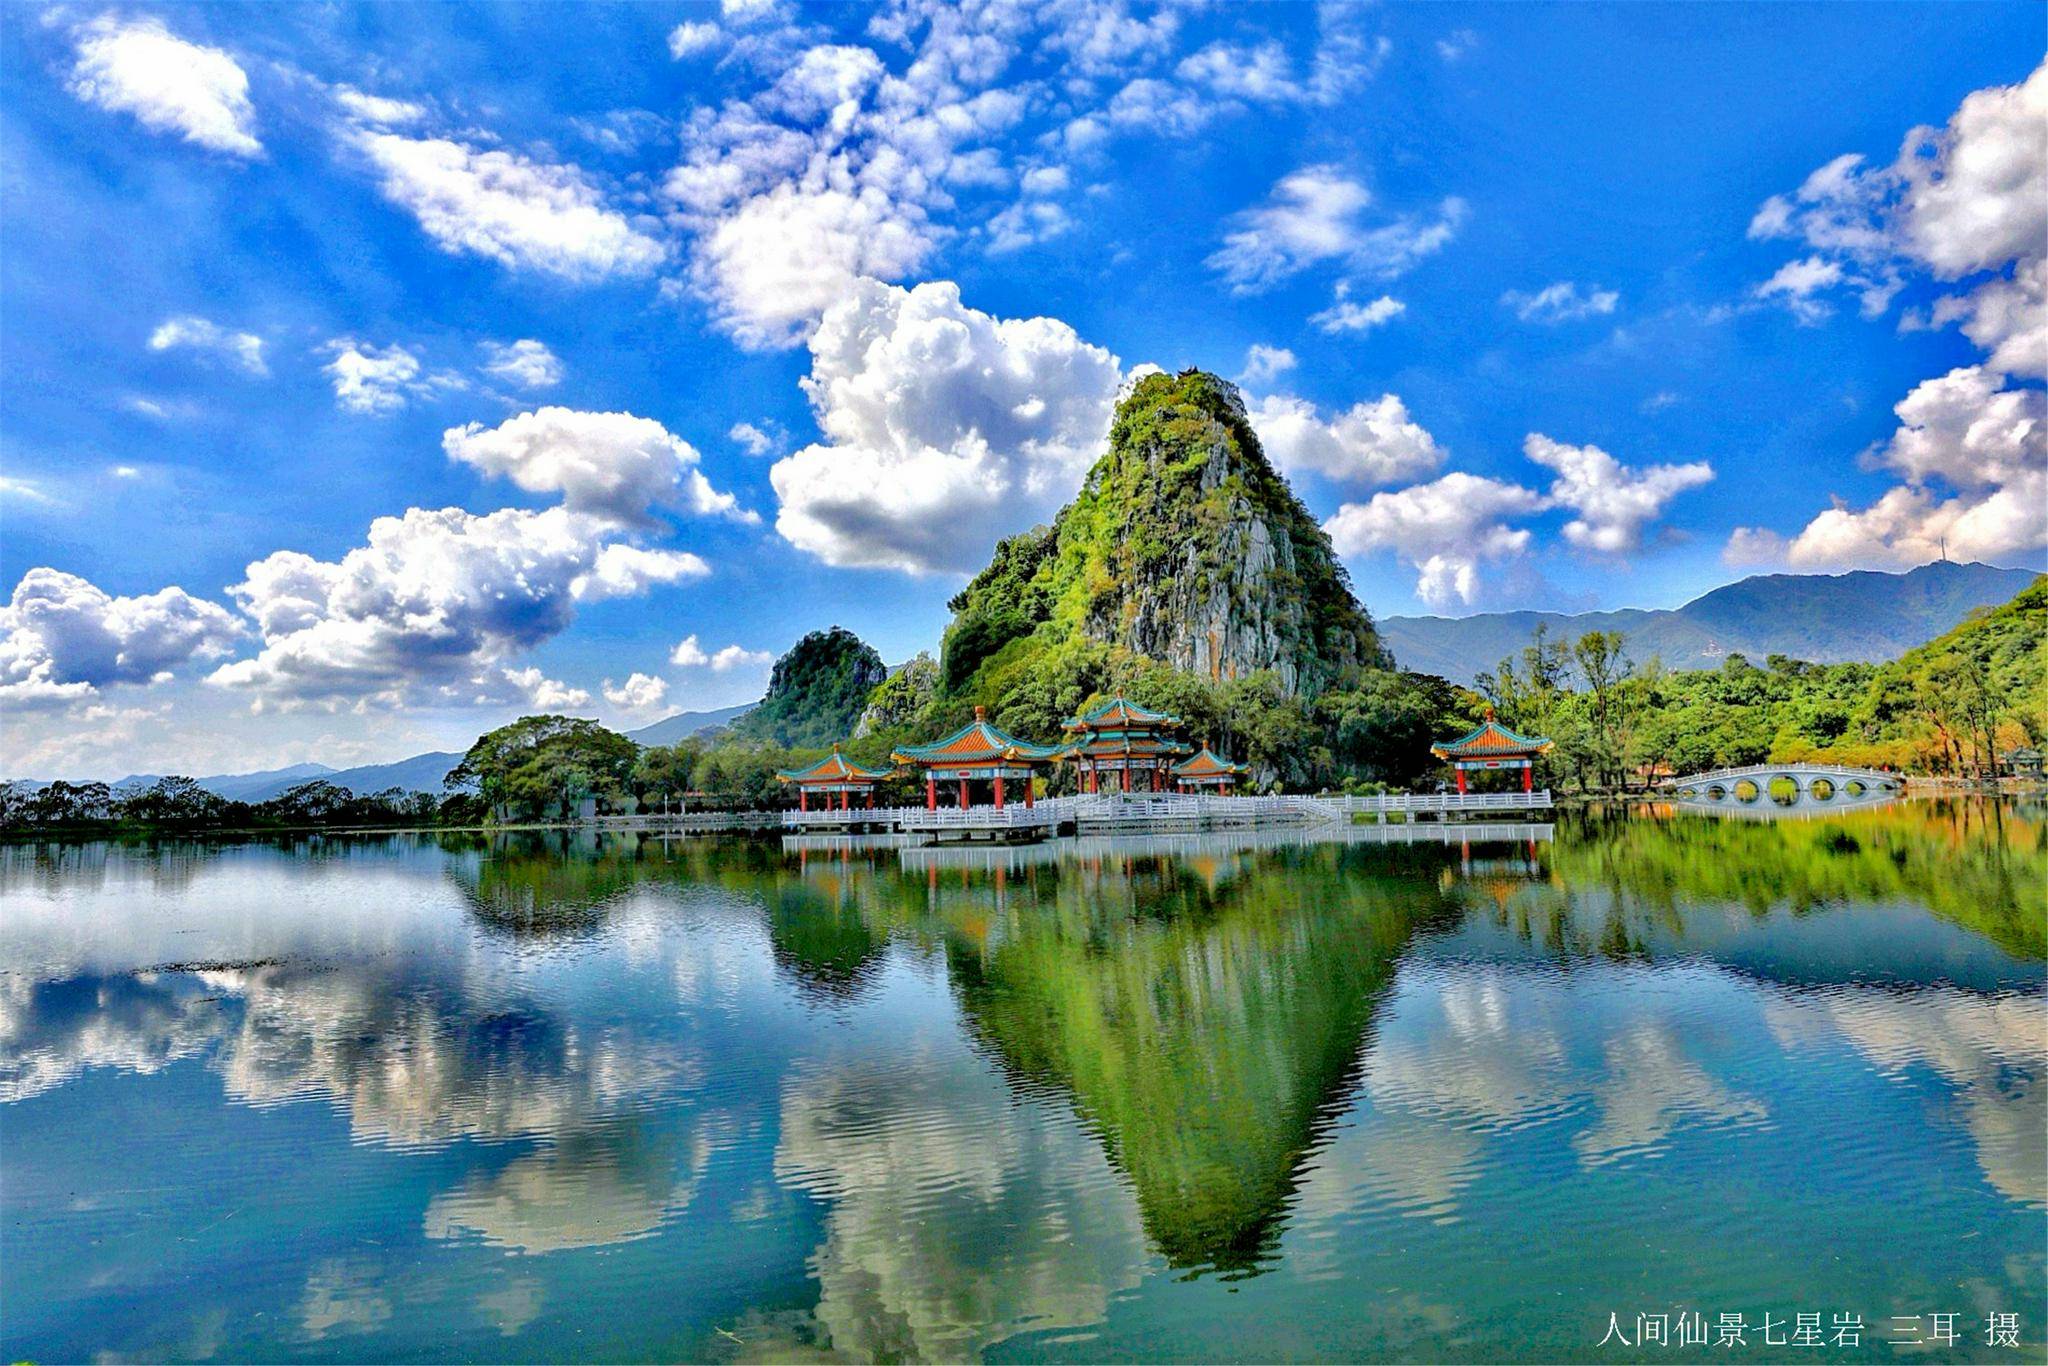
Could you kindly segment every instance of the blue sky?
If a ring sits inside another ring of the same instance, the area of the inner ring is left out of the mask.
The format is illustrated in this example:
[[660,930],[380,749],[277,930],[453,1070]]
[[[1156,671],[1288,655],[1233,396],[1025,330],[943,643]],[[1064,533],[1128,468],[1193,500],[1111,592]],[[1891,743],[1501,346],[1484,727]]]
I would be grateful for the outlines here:
[[2044,548],[2044,25],[2038,6],[1143,6],[1002,2],[969,6],[15,7],[1,14],[0,495],[0,694],[8,714],[0,772],[112,775],[396,758],[545,706],[628,724],[759,696],[769,659],[805,630],[840,622],[896,660],[935,644],[963,570],[1065,501],[1100,448],[1118,385],[1144,364],[1238,376],[1262,439],[1332,536],[1374,614],[1676,604],[1743,573],[1908,567],[1939,554],[2038,565]]

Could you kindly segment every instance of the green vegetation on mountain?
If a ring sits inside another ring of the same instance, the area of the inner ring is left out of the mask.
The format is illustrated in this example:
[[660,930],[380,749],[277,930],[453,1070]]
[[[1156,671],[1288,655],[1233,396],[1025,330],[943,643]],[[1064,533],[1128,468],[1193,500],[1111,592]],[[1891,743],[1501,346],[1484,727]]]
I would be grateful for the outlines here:
[[1312,696],[1354,680],[1361,668],[1390,666],[1378,637],[1321,529],[1266,459],[1235,387],[1203,371],[1146,375],[1117,406],[1107,453],[1093,466],[1077,496],[1051,523],[1002,542],[992,561],[951,603],[956,615],[944,641],[942,684],[949,693],[990,693],[1036,652],[1077,638],[1124,649],[1218,684],[1266,670],[1291,694]]
[[775,662],[767,693],[759,704],[731,725],[735,738],[788,747],[824,747],[849,735],[875,689],[888,674],[880,655],[851,632],[837,626],[807,634]]

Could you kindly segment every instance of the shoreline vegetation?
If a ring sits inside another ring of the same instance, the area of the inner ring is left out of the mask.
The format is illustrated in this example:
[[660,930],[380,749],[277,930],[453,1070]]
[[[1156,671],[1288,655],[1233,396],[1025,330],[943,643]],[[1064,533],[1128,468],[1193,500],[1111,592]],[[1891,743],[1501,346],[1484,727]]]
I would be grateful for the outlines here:
[[[1323,531],[1265,456],[1234,384],[1198,370],[1147,375],[1119,402],[1106,451],[1053,522],[1007,538],[953,600],[937,658],[923,652],[892,673],[873,648],[839,626],[809,633],[777,662],[764,700],[727,726],[647,748],[589,718],[529,715],[477,738],[436,794],[392,789],[366,796],[315,778],[255,806],[227,800],[182,776],[133,793],[94,783],[0,784],[0,832],[492,826],[652,815],[672,807],[752,813],[789,804],[776,772],[814,764],[837,742],[852,762],[880,769],[896,750],[953,732],[982,712],[1000,729],[1038,744],[1061,739],[1063,720],[1114,694],[1180,718],[1190,739],[1248,767],[1247,792],[1364,794],[1449,788],[1429,746],[1472,729],[1490,711],[1512,730],[1553,740],[1534,777],[1555,794],[1614,797],[1653,790],[1663,777],[1771,762],[1826,762],[1993,785],[2012,751],[2048,746],[2048,576],[1889,663],[1815,664],[1774,653],[1759,663],[1732,652],[1716,668],[1675,671],[1633,655],[1624,633],[1594,629],[1567,641],[1539,625],[1531,641],[1465,686],[1396,665]],[[908,777],[891,777],[876,791],[877,804],[910,804],[922,796]],[[1046,796],[1073,792],[1076,776],[1064,765],[1043,782]],[[1520,774],[1479,773],[1475,791],[1498,789]]]

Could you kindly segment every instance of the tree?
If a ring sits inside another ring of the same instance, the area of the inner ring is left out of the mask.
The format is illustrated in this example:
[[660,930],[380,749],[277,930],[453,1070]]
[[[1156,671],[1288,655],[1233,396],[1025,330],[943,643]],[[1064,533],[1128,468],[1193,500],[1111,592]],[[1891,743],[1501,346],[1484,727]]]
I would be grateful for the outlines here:
[[1588,765],[1604,784],[1612,784],[1620,777],[1631,714],[1624,686],[1634,668],[1625,653],[1625,637],[1619,632],[1593,631],[1581,635],[1571,646],[1571,657],[1587,690],[1589,728],[1592,747]]
[[586,796],[625,793],[640,749],[633,741],[590,720],[553,715],[528,716],[481,736],[444,780],[444,787],[451,792],[473,783],[488,807],[530,818],[541,816],[558,803],[571,803]]

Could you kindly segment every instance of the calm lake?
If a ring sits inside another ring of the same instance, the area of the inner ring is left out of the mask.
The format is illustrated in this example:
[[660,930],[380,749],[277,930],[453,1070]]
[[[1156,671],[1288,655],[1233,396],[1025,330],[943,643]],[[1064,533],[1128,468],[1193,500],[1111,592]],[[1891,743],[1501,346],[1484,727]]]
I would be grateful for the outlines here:
[[[401,836],[236,844],[50,844],[0,850],[0,1359],[648,1358],[2042,1360],[2048,1195],[2048,811],[1982,801],[1911,801],[1814,821],[1591,814],[1459,843],[1429,826],[1316,845],[1276,835],[1077,840],[995,853],[783,845],[771,839]],[[1992,1345],[1986,1327],[2009,1313],[2019,1346]],[[1693,1313],[1717,1346],[1677,1345]]]

